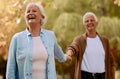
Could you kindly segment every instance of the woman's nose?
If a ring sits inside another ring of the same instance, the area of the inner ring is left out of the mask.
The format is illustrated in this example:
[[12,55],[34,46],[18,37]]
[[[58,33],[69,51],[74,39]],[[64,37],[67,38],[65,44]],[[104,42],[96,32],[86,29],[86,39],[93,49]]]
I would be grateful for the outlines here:
[[32,14],[33,12],[31,9],[28,14]]
[[33,12],[31,11],[28,13],[31,14]]

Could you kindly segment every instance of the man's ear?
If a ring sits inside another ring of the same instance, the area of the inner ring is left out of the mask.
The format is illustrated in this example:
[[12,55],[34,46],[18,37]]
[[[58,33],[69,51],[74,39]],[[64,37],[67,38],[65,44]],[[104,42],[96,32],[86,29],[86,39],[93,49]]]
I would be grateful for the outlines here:
[[96,25],[98,25],[98,22],[96,22]]
[[85,27],[85,23],[83,23],[84,28]]

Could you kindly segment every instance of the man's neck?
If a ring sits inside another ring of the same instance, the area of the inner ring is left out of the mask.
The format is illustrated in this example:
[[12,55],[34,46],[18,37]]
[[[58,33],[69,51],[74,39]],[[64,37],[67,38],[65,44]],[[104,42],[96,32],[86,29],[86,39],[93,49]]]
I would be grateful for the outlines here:
[[87,37],[94,38],[96,37],[97,33],[95,32],[88,32],[87,35]]

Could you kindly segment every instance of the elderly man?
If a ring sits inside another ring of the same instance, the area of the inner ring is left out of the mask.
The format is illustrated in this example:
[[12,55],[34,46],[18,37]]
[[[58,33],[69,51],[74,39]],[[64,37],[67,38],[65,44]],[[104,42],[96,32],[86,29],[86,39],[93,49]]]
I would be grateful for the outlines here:
[[96,28],[98,24],[98,22],[97,18],[95,14],[91,12],[87,12],[83,17],[83,24],[85,27],[86,31],[83,35],[79,36],[78,36],[73,40],[72,44],[68,46],[66,54],[69,54],[67,55],[71,56],[75,55],[76,57],[75,76],[74,79],[115,79],[115,73],[114,62],[112,54],[110,51],[110,48],[108,39],[105,37],[100,35],[96,32]]

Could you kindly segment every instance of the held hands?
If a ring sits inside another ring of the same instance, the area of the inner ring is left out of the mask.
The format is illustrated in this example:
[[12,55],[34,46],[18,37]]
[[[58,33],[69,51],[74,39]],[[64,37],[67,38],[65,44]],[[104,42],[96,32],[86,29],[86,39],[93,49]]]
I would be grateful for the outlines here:
[[67,59],[68,62],[72,62],[72,56],[73,54],[72,50],[68,50],[65,55],[66,55]]
[[65,54],[68,62],[71,62],[72,61],[72,57],[66,54]]

